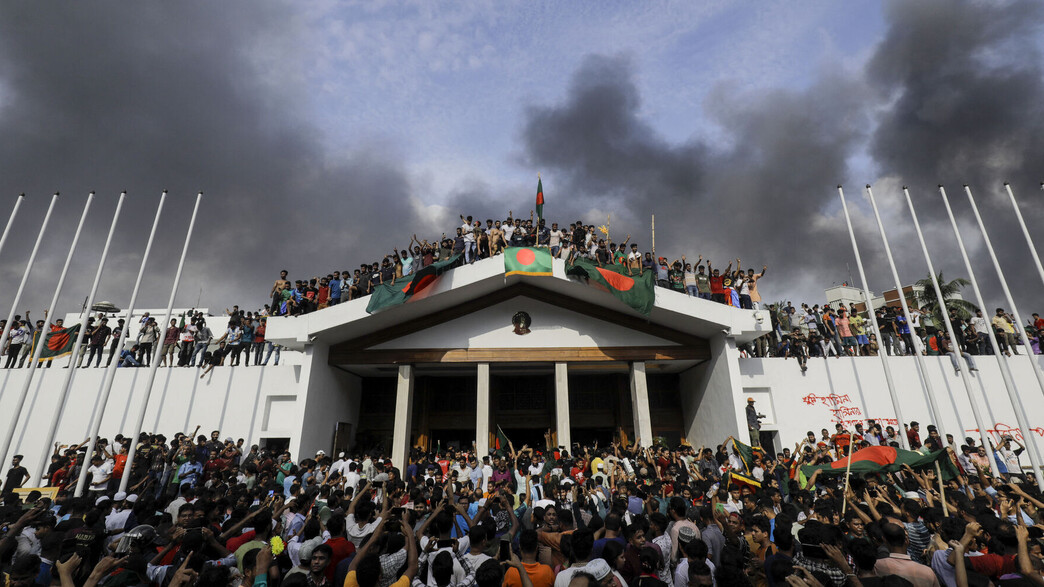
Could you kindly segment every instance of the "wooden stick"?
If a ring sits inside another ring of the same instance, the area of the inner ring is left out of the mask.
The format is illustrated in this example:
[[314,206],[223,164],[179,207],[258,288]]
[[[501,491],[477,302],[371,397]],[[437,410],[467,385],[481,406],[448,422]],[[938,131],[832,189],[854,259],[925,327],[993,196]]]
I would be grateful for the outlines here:
[[940,499],[942,506],[944,517],[948,516],[948,508],[947,503],[945,499],[945,494],[944,485],[941,473],[941,468],[937,460],[935,464],[940,493]]
[[851,465],[854,454],[851,435],[850,433],[849,451],[845,474],[845,483],[843,495],[842,517],[845,514],[847,506],[847,496],[849,488],[850,474]]
[[651,248],[654,260],[656,255],[655,250],[656,252],[655,245],[655,215],[652,215],[651,224],[652,239],[651,240]]

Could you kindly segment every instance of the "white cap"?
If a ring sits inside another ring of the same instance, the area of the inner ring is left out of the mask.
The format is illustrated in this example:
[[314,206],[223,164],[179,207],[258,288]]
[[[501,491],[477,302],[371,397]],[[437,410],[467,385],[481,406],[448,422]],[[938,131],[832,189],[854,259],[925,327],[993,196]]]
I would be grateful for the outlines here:
[[326,454],[324,450],[321,449],[315,452],[316,455],[324,455]]
[[338,456],[338,457],[343,459],[345,457],[345,453],[344,452],[340,452]]
[[113,497],[113,501],[118,502],[120,502],[126,500],[127,496],[128,495],[124,492],[121,491],[116,493]]
[[130,503],[135,503],[138,499],[138,495],[136,494],[131,494],[127,496],[126,501]]
[[101,505],[105,502],[107,501],[111,501],[109,497],[104,495],[97,498],[96,502],[96,506],[100,506]]

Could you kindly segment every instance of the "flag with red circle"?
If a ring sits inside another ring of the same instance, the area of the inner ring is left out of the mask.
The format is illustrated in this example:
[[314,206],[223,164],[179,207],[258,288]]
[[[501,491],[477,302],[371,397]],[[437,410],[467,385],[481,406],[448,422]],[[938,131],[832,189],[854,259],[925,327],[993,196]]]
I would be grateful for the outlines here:
[[548,249],[531,247],[509,247],[505,250],[504,257],[505,275],[513,275],[518,274],[534,276],[552,276],[552,258]]

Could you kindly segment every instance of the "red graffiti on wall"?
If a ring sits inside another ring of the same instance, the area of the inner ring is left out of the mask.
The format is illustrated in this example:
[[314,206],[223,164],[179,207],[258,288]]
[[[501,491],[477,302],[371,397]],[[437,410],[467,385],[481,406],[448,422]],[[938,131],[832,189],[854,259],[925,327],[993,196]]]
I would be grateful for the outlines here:
[[[987,434],[990,435],[995,442],[999,442],[1003,436],[1010,436],[1022,443],[1025,439],[1022,429],[1018,427],[1013,427],[1003,423],[999,422],[994,424],[994,427],[986,430]],[[1040,427],[1030,428],[1030,432],[1035,434],[1040,437],[1044,437],[1044,428]],[[973,429],[966,429],[966,433],[979,433],[979,428]]]
[[899,426],[896,418],[860,418],[864,415],[860,407],[852,405],[852,400],[849,394],[837,395],[838,394],[818,395],[810,393],[801,398],[804,406],[827,406],[831,414],[831,422],[840,423],[847,427],[851,427],[858,423],[865,424],[870,420],[885,426]]

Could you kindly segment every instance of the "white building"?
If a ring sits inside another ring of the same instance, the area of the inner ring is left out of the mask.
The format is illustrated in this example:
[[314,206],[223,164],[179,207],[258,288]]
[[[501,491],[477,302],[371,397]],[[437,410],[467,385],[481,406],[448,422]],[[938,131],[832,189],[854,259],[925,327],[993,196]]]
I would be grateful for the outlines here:
[[[198,368],[161,369],[148,401],[144,429],[164,433],[220,430],[222,437],[244,438],[248,444],[287,446],[296,457],[348,449],[385,451],[401,463],[410,446],[475,445],[483,453],[498,425],[517,445],[538,443],[549,428],[560,445],[611,438],[617,429],[647,445],[662,436],[670,445],[685,440],[696,446],[716,446],[729,435],[746,438],[744,409],[749,396],[765,416],[762,439],[780,450],[808,432],[871,418],[897,426],[878,358],[815,359],[803,375],[794,360],[741,358],[740,346],[770,332],[768,312],[740,310],[656,287],[656,305],[648,316],[640,315],[608,294],[565,276],[562,261],[555,260],[553,276],[505,276],[501,257],[448,271],[420,299],[371,315],[365,298],[302,316],[269,319],[268,338],[288,347],[278,367],[218,367],[201,380]],[[70,444],[84,440],[102,387],[104,369],[79,369],[68,401],[59,406],[58,395],[65,373],[62,359],[49,369],[38,369],[21,413],[12,414],[27,370],[0,370],[0,410],[17,428],[5,461],[18,452],[36,477],[55,440]],[[1044,423],[1030,420],[1031,431],[1019,431],[994,357],[980,357],[972,394],[986,414],[989,435],[1010,432],[1043,445]],[[976,434],[966,392],[946,357],[926,357],[930,377],[941,407],[939,427],[959,440]],[[120,368],[111,395],[102,411],[101,436],[129,435],[145,395],[146,369]],[[905,420],[932,423],[914,358],[890,358]],[[1025,355],[1010,359],[1021,396],[1033,418],[1044,412],[1044,399]],[[528,334],[516,334],[511,318],[522,311],[532,319]],[[62,412],[57,439],[44,438],[54,411]],[[220,318],[210,323],[218,335]]]

